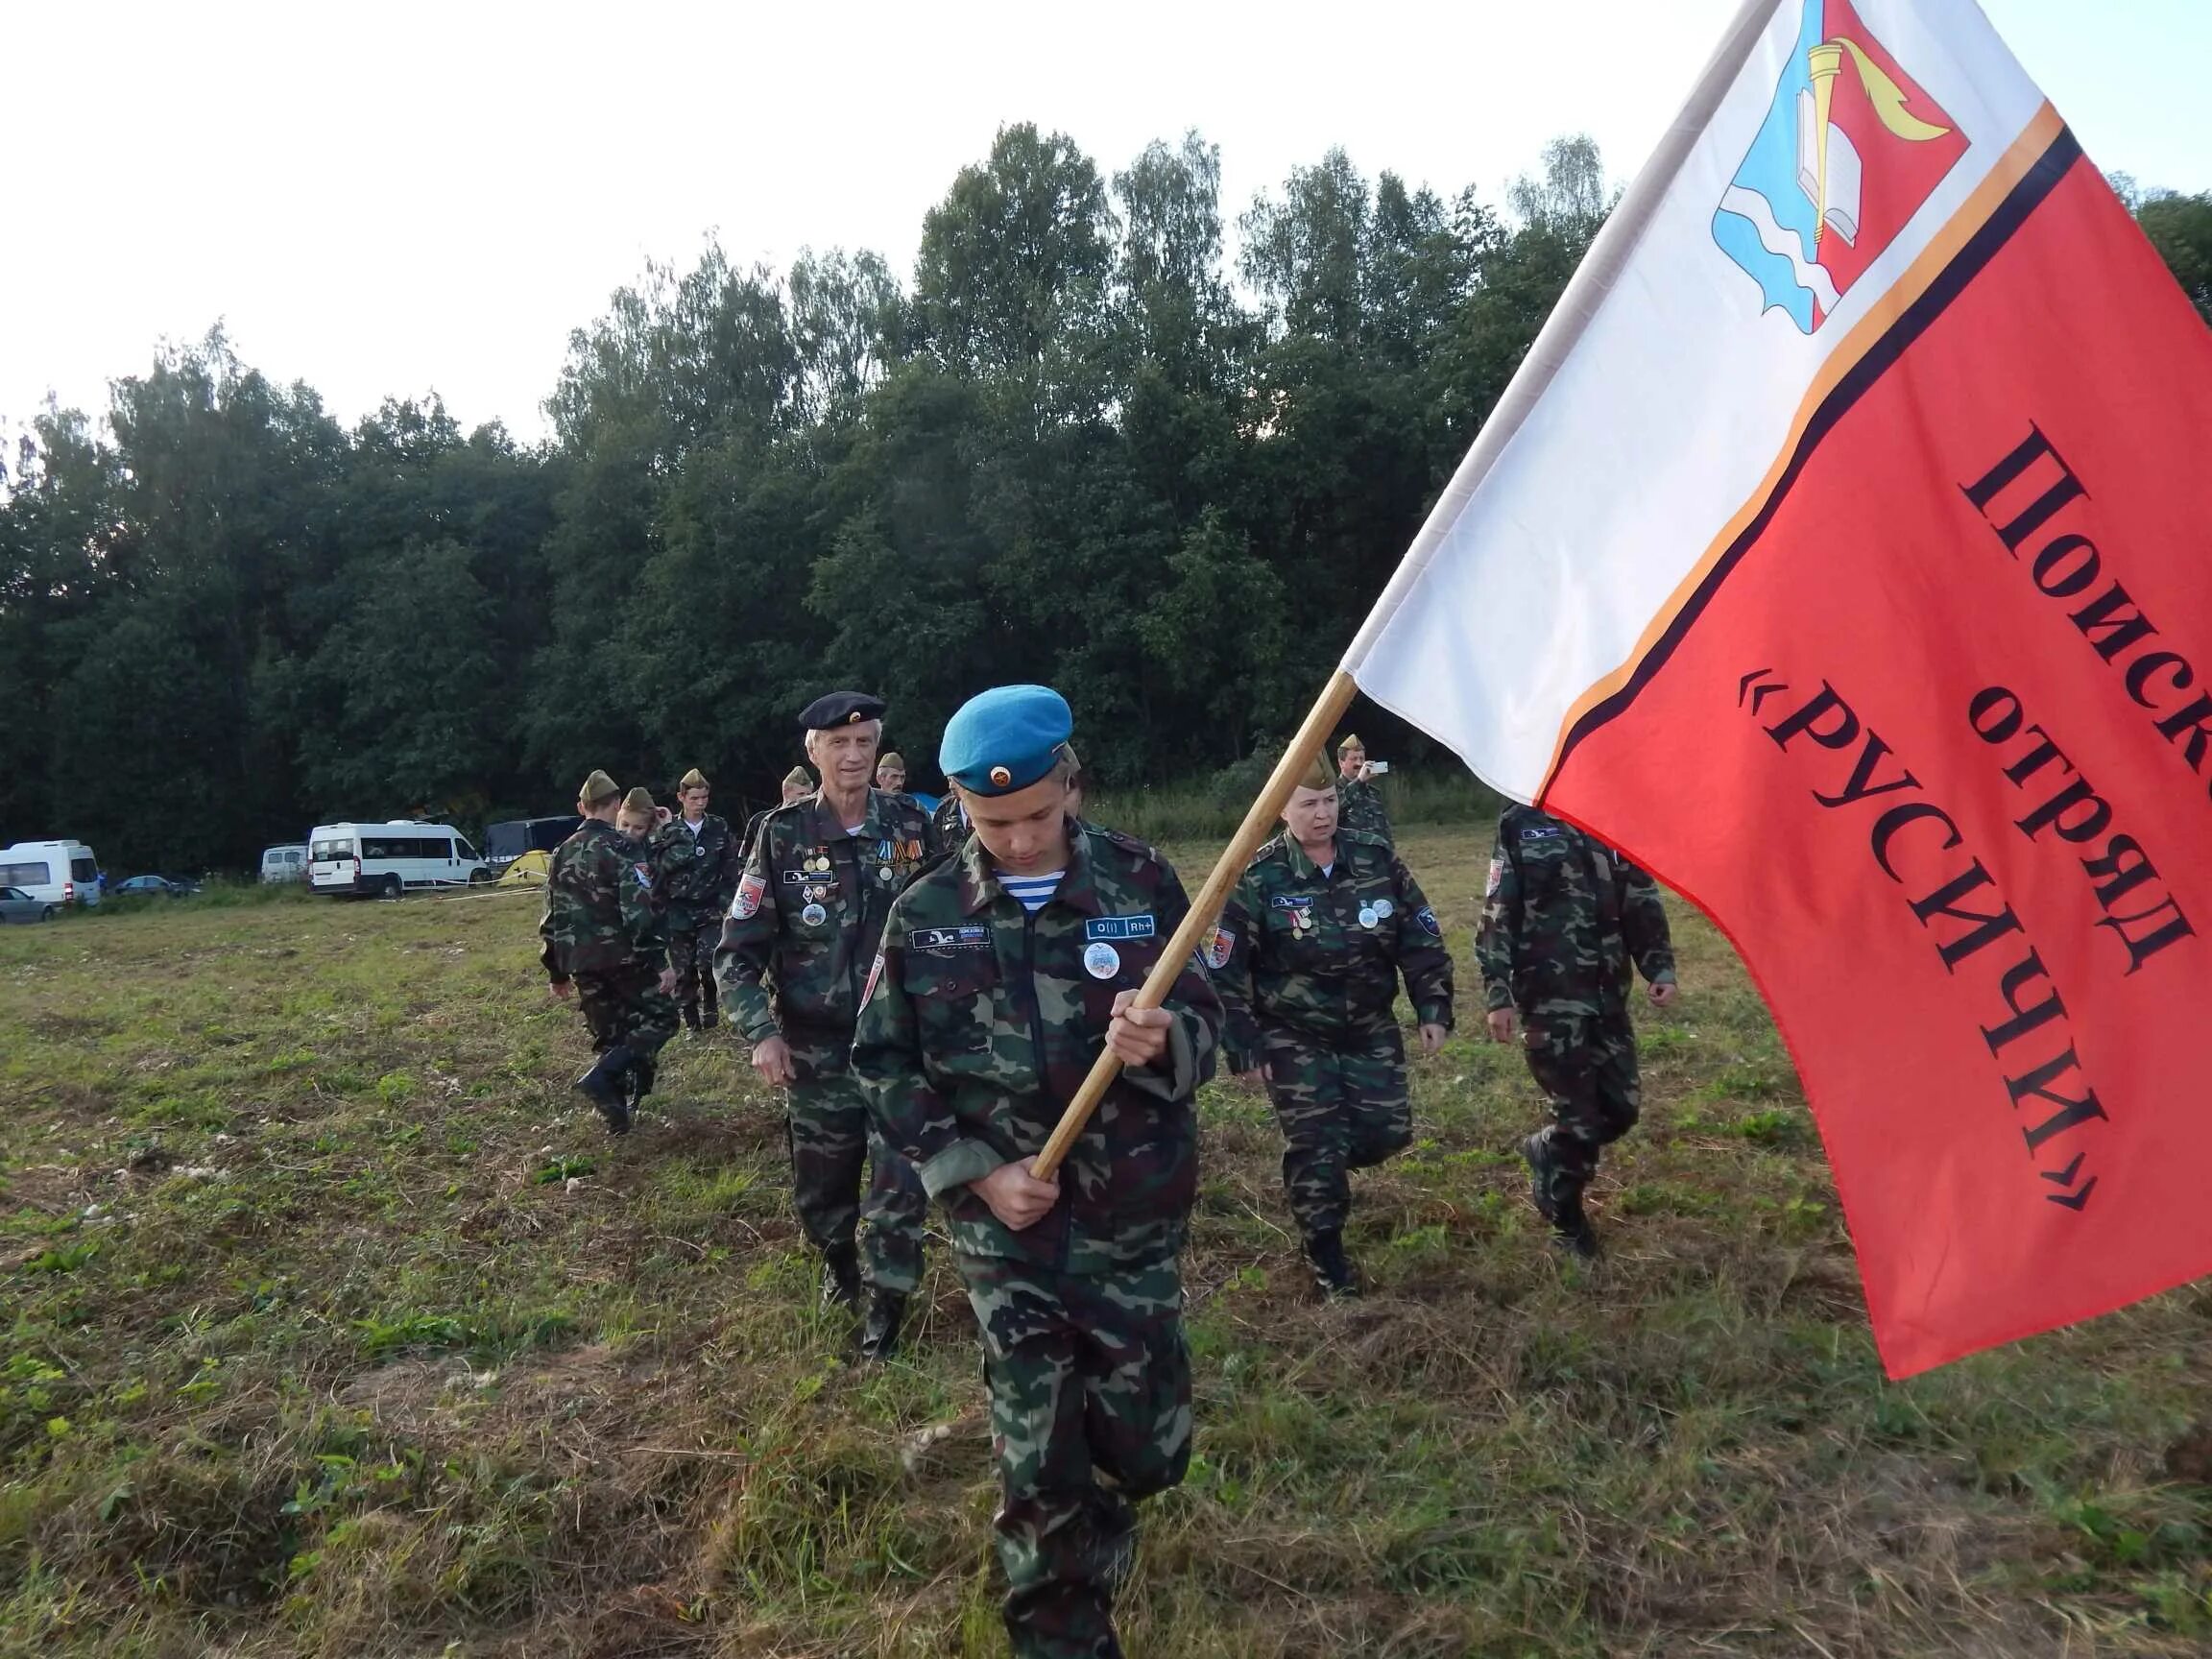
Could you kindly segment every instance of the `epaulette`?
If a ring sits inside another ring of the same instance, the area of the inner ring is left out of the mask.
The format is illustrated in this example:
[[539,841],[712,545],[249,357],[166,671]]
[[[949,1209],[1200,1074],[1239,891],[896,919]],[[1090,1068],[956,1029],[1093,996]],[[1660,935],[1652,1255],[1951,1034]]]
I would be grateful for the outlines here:
[[1152,845],[1139,838],[1110,828],[1078,820],[1078,827],[1084,830],[1101,837],[1119,850],[1129,854],[1143,862],[1166,867],[1166,861]]

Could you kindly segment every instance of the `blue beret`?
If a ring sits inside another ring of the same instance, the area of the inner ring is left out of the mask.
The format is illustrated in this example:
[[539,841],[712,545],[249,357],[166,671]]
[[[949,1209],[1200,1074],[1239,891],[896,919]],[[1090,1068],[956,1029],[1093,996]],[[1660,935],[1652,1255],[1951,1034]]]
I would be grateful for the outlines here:
[[1040,781],[1051,769],[1071,733],[1073,716],[1062,695],[1041,685],[997,686],[971,699],[954,713],[945,730],[940,748],[940,768],[950,780],[975,794],[988,797],[1009,794]]
[[824,730],[882,718],[887,707],[883,700],[866,693],[854,691],[839,691],[827,694],[810,703],[800,714],[799,723],[805,732]]

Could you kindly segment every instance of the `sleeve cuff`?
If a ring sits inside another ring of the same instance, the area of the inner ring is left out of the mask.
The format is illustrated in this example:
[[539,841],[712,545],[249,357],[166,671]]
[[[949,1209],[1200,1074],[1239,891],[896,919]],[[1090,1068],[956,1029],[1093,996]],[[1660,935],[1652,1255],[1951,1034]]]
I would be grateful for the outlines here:
[[917,1169],[925,1189],[931,1198],[941,1198],[946,1192],[968,1185],[990,1174],[1009,1161],[981,1141],[963,1139],[952,1142],[941,1151],[919,1164]]
[[1514,1002],[1509,986],[1494,982],[1485,985],[1485,1005],[1487,1011],[1494,1012],[1513,1008]]
[[1142,1068],[1124,1068],[1121,1075],[1133,1086],[1163,1100],[1172,1101],[1186,1097],[1194,1090],[1197,1070],[1196,1054],[1185,1017],[1179,1015],[1169,1026],[1167,1050],[1160,1062]]

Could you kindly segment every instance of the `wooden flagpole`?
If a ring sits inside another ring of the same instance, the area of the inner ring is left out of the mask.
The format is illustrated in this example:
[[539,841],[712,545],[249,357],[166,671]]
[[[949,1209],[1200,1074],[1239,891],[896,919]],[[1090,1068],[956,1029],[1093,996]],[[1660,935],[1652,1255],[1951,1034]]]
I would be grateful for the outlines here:
[[[1209,938],[1236,884],[1272,830],[1297,781],[1352,702],[1358,688],[1348,671],[1337,669],[1281,758],[1136,997],[1132,1006],[1158,1009],[1193,953]],[[1102,1050],[1034,1165],[1035,1175],[1048,1180],[1068,1155],[1122,1064],[1110,1050]]]

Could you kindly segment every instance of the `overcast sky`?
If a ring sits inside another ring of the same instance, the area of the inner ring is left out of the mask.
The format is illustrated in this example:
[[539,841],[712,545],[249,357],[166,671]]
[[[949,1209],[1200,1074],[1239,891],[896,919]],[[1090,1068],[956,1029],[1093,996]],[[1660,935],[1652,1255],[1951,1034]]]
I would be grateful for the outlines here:
[[[25,420],[55,391],[66,405],[104,410],[109,378],[143,371],[160,339],[195,340],[221,318],[240,357],[277,379],[305,379],[349,421],[387,397],[440,393],[464,426],[495,418],[535,439],[571,330],[653,257],[688,266],[710,231],[739,259],[784,264],[802,246],[873,247],[908,273],[924,214],[1008,121],[1065,131],[1111,176],[1146,143],[1194,127],[1222,150],[1225,217],[1335,143],[1368,175],[1386,168],[1449,194],[1471,182],[1493,201],[1553,134],[1591,132],[1618,181],[1640,165],[1735,8],[1735,0],[1374,0],[1241,5],[1128,0],[1094,8],[970,3],[664,6],[354,3],[101,5],[89,0],[13,0],[0,15],[0,113],[11,187],[0,214],[0,430]],[[1984,0],[1998,28],[2103,167],[2186,191],[2212,188],[2212,130],[2203,90],[2212,0]]]

